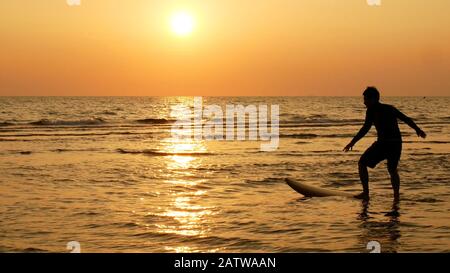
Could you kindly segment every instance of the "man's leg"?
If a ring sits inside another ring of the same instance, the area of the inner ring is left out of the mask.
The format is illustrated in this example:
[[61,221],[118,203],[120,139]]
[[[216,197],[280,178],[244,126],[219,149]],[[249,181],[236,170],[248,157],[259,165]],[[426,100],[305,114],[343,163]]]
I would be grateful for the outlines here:
[[367,166],[364,162],[363,160],[359,160],[358,165],[359,174],[359,178],[363,187],[363,191],[361,195],[361,197],[369,197],[369,173],[367,170]]
[[398,143],[392,143],[391,147],[389,148],[390,154],[387,159],[387,165],[388,169],[391,179],[391,184],[393,189],[394,195],[394,200],[398,201],[400,197],[400,178],[398,172],[398,164],[400,160],[402,147],[402,143],[400,142]]
[[397,168],[396,166],[389,166],[388,169],[391,178],[391,182],[394,194],[394,198],[395,200],[399,200],[400,194],[399,189],[400,191],[400,179]]
[[368,167],[374,168],[381,160],[383,160],[382,154],[380,154],[380,147],[378,142],[375,142],[364,152],[360,159],[358,163],[359,174],[361,182],[363,188],[363,192],[355,197],[360,199],[369,200],[369,180]]

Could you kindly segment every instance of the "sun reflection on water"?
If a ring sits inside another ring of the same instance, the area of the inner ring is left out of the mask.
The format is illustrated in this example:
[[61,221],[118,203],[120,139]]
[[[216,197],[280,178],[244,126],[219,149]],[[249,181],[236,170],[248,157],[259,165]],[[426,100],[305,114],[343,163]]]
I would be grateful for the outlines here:
[[175,156],[170,156],[169,159],[172,160],[168,162],[168,169],[186,169],[190,167],[193,160],[195,160],[195,157],[191,156],[185,156],[173,155]]
[[[196,188],[207,180],[195,177],[195,169],[202,165],[202,156],[196,155],[206,153],[207,149],[203,141],[196,141],[188,139],[167,139],[162,145],[161,150],[169,155],[164,158],[166,167],[166,183],[169,184],[169,190],[173,200],[168,205],[160,214],[161,216],[168,217],[176,221],[173,223],[158,223],[156,226],[159,233],[174,234],[182,236],[199,237],[206,237],[210,230],[208,222],[210,221],[209,217],[214,213],[214,207],[206,205],[206,197],[209,191]],[[193,248],[187,243],[183,243],[177,246],[166,247],[166,250],[174,252],[195,252],[195,248]]]
[[206,217],[212,214],[213,212],[211,207],[207,207],[200,205],[196,205],[192,204],[194,197],[182,196],[179,197],[175,197],[171,207],[170,207],[164,212],[160,215],[163,216],[170,217],[177,221],[178,225],[170,225],[158,224],[159,232],[175,234],[187,236],[198,236],[205,235],[210,229],[205,225],[207,221]]
[[202,162],[201,157],[196,155],[202,155],[206,153],[207,149],[203,141],[184,140],[170,139],[163,143],[163,146],[159,149],[164,152],[169,154],[166,161],[168,170],[185,170],[189,168],[194,168],[199,166]]
[[178,253],[197,252],[202,252],[213,253],[218,252],[222,250],[221,248],[217,248],[211,249],[204,251],[204,250],[192,247],[185,246],[175,247],[166,246],[165,249],[166,251]]

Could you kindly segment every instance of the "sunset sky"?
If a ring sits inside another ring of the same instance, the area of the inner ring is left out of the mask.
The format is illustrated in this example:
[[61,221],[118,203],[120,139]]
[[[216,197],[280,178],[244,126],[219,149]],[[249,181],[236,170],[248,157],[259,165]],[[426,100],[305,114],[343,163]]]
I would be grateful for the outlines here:
[[[0,95],[126,96],[131,95],[157,96],[170,95],[299,95],[359,95],[366,85],[378,86],[384,95],[450,95],[450,0],[383,0],[380,7],[370,7],[365,0],[200,0],[182,1],[160,0],[81,0],[81,6],[69,6],[65,0],[1,0],[0,5]],[[185,18],[181,18],[181,29],[174,29],[174,15],[182,11],[192,20],[185,30]]]

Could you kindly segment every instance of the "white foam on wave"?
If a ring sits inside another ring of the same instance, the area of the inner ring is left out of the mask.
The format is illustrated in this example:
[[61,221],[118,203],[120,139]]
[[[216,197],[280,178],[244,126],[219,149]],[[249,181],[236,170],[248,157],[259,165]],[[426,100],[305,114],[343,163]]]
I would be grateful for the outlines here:
[[91,119],[75,120],[56,120],[42,119],[38,121],[29,123],[32,125],[37,125],[56,126],[72,126],[93,125],[97,125],[106,123],[107,122],[103,119],[99,118],[89,118]]

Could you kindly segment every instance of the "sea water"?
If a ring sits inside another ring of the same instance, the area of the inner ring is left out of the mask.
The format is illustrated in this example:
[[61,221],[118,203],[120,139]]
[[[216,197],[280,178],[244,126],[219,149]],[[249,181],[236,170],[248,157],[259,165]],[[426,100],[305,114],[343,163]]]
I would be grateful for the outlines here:
[[279,145],[274,151],[261,151],[259,140],[216,140],[196,139],[174,140],[172,133],[174,120],[170,115],[172,106],[183,104],[192,107],[194,97],[0,97],[0,252],[67,252],[68,242],[78,242],[83,252],[367,252],[367,243],[374,240],[380,243],[382,252],[407,252],[414,251],[441,252],[450,250],[450,97],[388,97],[383,99],[414,119],[429,136],[425,140],[418,138],[412,129],[401,123],[404,143],[399,170],[401,178],[401,202],[394,204],[386,162],[380,163],[370,174],[371,199],[369,203],[341,197],[305,198],[291,189],[284,181],[287,176],[315,186],[358,193],[361,189],[356,165],[360,156],[376,137],[374,128],[348,154],[341,151],[363,124],[365,109],[361,97],[203,97],[203,105],[279,105]]

